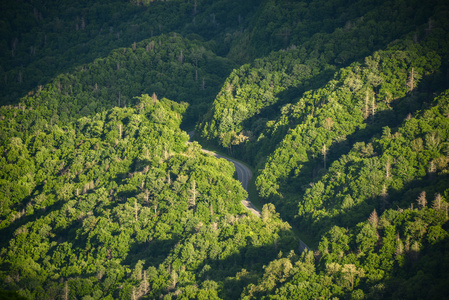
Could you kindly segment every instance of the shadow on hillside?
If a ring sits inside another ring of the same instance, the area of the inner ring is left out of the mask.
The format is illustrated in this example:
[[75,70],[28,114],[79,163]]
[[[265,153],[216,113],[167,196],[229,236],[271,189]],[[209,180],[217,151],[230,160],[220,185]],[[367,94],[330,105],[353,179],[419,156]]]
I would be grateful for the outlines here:
[[366,127],[357,130],[353,133],[347,136],[345,140],[339,142],[335,142],[330,146],[327,157],[327,161],[329,166],[343,155],[347,155],[351,150],[354,144],[361,142],[368,144],[373,137],[381,138],[383,132],[383,128],[388,126],[393,132],[395,128],[401,125],[410,113],[411,117],[419,110],[425,107],[430,100],[430,95],[423,94],[419,97],[411,96],[394,100],[391,104],[392,110],[386,110],[376,113],[374,117],[370,117],[365,122]]
[[181,236],[175,235],[170,239],[156,239],[143,243],[135,243],[131,245],[130,249],[122,263],[124,265],[135,266],[138,261],[141,260],[145,261],[145,269],[151,266],[158,268],[160,264],[162,264],[174,247],[181,239]]
[[[238,299],[244,289],[248,284],[257,282],[257,274],[263,274],[265,265],[266,266],[272,261],[278,258],[280,252],[282,252],[284,258],[292,249],[299,256],[299,241],[295,239],[291,230],[281,230],[279,233],[279,238],[277,242],[259,246],[250,245],[251,241],[247,239],[247,245],[238,249],[238,251],[234,251],[225,257],[221,259],[217,257],[216,259],[207,258],[196,268],[196,272],[200,281],[211,280],[217,282],[223,282],[223,286],[219,297],[226,299]],[[223,250],[227,251],[226,245]]]
[[[417,91],[415,93],[407,95],[406,97],[393,100],[390,104],[392,110],[383,110],[368,118],[365,122],[365,127],[357,130],[353,133],[345,137],[344,141],[334,142],[330,147],[326,157],[328,166],[350,152],[354,145],[354,144],[362,142],[368,144],[374,137],[379,138],[382,136],[384,127],[389,127],[391,130],[391,135],[409,116],[413,117],[417,111],[428,107],[434,96],[424,91],[421,92]],[[325,173],[325,170],[318,168],[313,177],[313,181],[319,181]],[[312,162],[318,166],[322,165],[322,158],[316,159]],[[422,79],[424,81],[431,81],[432,77],[428,76]],[[381,149],[374,149],[373,155],[376,155],[376,151]]]
[[[343,140],[338,142],[334,142],[329,148],[326,158],[326,164],[328,166],[350,152],[354,144],[361,142],[367,143],[375,136],[381,137],[383,127],[388,126],[392,128],[396,127],[402,123],[409,113],[414,113],[423,106],[427,96],[423,96],[418,103],[410,103],[409,97],[398,99],[390,103],[395,110],[389,110],[381,111],[376,114],[374,119],[372,118],[366,120],[364,129],[360,129],[349,135]],[[305,191],[313,184],[321,180],[327,173],[323,163],[323,157],[311,156],[306,161],[301,163],[301,172],[296,174],[294,168],[281,186],[288,200],[278,199],[273,201],[284,220],[296,223],[294,217],[297,212],[297,202],[302,196]],[[285,135],[279,134],[273,138],[281,142]],[[287,125],[284,131],[287,135]]]
[[[39,30],[33,27],[41,27],[39,32],[34,37],[34,55],[26,55],[27,53],[21,53],[10,58],[9,64],[14,72],[3,78],[8,84],[2,86],[0,90],[1,101],[0,105],[17,104],[19,100],[40,85],[45,85],[52,82],[58,75],[73,71],[76,68],[84,64],[93,62],[95,59],[106,56],[113,49],[130,46],[134,41],[148,38],[148,32],[137,32],[134,27],[137,17],[144,19],[146,11],[130,4],[126,4],[115,1],[115,3],[99,4],[92,4],[88,13],[85,8],[70,2],[66,5],[62,2],[58,10],[45,12],[45,18],[40,20],[40,25],[23,24],[34,30]],[[83,15],[90,20],[84,30],[75,30],[75,26],[69,30],[65,27],[75,15],[78,20]],[[28,32],[20,32],[19,43],[31,43]],[[19,10],[10,12],[11,16],[23,14]],[[47,9],[35,6],[35,13]],[[55,24],[50,20],[54,18],[61,23]],[[126,31],[120,35],[115,30]],[[120,20],[115,10],[120,12]],[[18,75],[24,79],[18,81]]]
[[[89,189],[78,196],[73,196],[69,199],[65,200],[54,194],[46,195],[48,198],[53,197],[54,201],[52,204],[39,209],[34,209],[33,214],[26,215],[27,208],[27,204],[32,203],[36,195],[43,193],[44,186],[43,185],[36,186],[30,194],[19,203],[14,205],[14,209],[19,212],[24,211],[25,215],[12,222],[9,226],[0,229],[0,245],[7,247],[6,243],[13,238],[15,231],[24,225],[48,216],[52,215],[53,212],[61,211],[62,207],[70,200],[85,201],[88,196],[95,193],[95,189]],[[60,240],[66,240],[70,237],[75,238],[76,234],[71,228],[70,222],[65,228],[53,228],[53,233],[57,235]],[[136,195],[133,193],[122,193],[117,193],[115,201],[106,206],[102,207],[105,209],[112,208],[113,204],[121,201],[130,195]],[[115,177],[110,180],[120,184],[129,175],[126,173],[117,173]],[[78,221],[81,225],[83,220],[89,212],[84,211],[84,217],[74,220],[71,225]],[[55,225],[57,217],[51,222]],[[102,186],[98,186],[97,188],[102,188]],[[76,183],[80,183],[77,180]]]
[[277,258],[279,251],[283,251],[283,253],[288,253],[288,249],[282,250],[278,247],[272,244],[268,245],[260,246],[257,247],[252,245],[240,248],[238,252],[232,254],[224,259],[210,260],[206,260],[199,269],[205,270],[204,266],[210,266],[210,270],[201,273],[200,277],[202,281],[207,280],[212,280],[217,282],[222,281],[223,285],[222,292],[219,296],[226,299],[238,299],[246,286],[251,283],[257,283],[255,274],[259,274],[263,273],[264,267],[268,265],[270,261],[272,261]]
[[[232,20],[241,19],[253,14],[258,7],[234,0],[234,9],[218,11],[228,5],[227,1],[204,3],[195,18],[192,14],[193,3],[181,6],[171,1],[157,1],[148,6],[135,5],[132,1],[119,1],[115,0],[104,3],[92,1],[80,3],[61,3],[56,10],[48,10],[44,7],[34,6],[34,14],[44,13],[44,17],[36,23],[34,18],[28,18],[29,23],[15,17],[33,10],[33,6],[10,5],[6,13],[16,23],[23,24],[10,32],[6,30],[4,34],[8,41],[4,41],[4,63],[0,69],[2,84],[0,84],[0,105],[17,105],[21,98],[43,86],[52,82],[62,74],[72,73],[75,69],[84,68],[86,64],[94,63],[97,58],[107,58],[113,49],[130,48],[134,43],[174,31],[192,41],[204,42],[206,47],[224,58],[229,50],[229,45],[205,42],[214,39],[221,41],[225,32],[240,31],[240,25]],[[133,66],[133,71],[142,68],[152,72],[156,63],[150,62],[140,66]],[[224,71],[218,64],[210,65],[214,75]],[[217,27],[209,21],[212,12],[221,25]],[[122,88],[123,95],[132,86],[134,82],[127,82]],[[206,78],[206,90],[216,78],[212,79]],[[149,84],[145,82],[141,86],[157,85],[161,83],[156,81]],[[209,54],[202,53],[200,58],[207,61]],[[78,81],[68,83],[74,88],[81,83]],[[129,98],[139,96],[142,92],[135,91]],[[204,74],[199,72],[198,87]],[[89,92],[90,87],[81,87],[85,92]],[[183,98],[193,100],[190,94]],[[17,46],[17,50],[12,52],[10,48]],[[160,75],[172,76],[161,71]],[[106,84],[106,89],[115,88]],[[12,40],[18,40],[10,47]],[[160,93],[160,97],[169,97]],[[150,93],[158,91],[154,89]],[[96,84],[92,81],[91,86]],[[185,79],[180,77],[179,81]]]
[[[290,230],[283,230],[278,232],[279,238],[275,243],[267,243],[261,246],[248,245],[238,248],[230,247],[234,250],[223,259],[217,258],[202,258],[200,263],[192,270],[195,274],[199,284],[207,280],[212,280],[216,282],[223,282],[223,286],[219,295],[223,299],[238,299],[245,287],[250,283],[256,283],[257,276],[263,273],[265,266],[278,257],[281,250],[284,258],[292,249],[299,255],[298,248],[299,244]],[[160,270],[165,261],[171,261],[171,256],[177,260],[176,255],[173,251],[179,242],[186,239],[179,236],[175,236],[170,239],[155,239],[149,242],[137,243],[131,244],[125,259],[121,260],[120,265],[130,269],[129,277],[133,273],[139,260],[145,260],[142,270],[147,270],[150,266]],[[36,277],[36,274],[29,274],[18,277],[16,282],[17,286],[23,285],[24,290],[30,289],[33,290],[32,286],[25,283],[34,282],[38,284],[44,284],[43,279]],[[91,278],[99,274],[85,273],[66,279],[73,281]],[[155,287],[156,291],[163,293],[167,292],[167,288],[164,282],[162,285]],[[227,242],[222,243],[218,253],[226,252],[227,248]],[[147,278],[151,281],[157,282],[161,280],[165,281],[167,279],[162,274],[160,278]],[[62,281],[50,279],[44,283],[51,285],[50,281],[55,284],[62,283]],[[167,270],[171,270],[180,271],[166,264]],[[192,277],[186,280],[187,285],[192,285]],[[107,276],[99,281],[110,281]],[[179,281],[177,288],[182,287],[183,283]],[[245,244],[252,243],[248,238]],[[230,238],[235,240],[235,233]],[[96,245],[90,245],[90,247],[99,247]],[[210,255],[209,249],[206,256]],[[127,275],[126,280],[130,280]],[[170,271],[167,271],[169,277]]]
[[309,78],[304,78],[301,84],[296,86],[292,86],[279,93],[274,96],[280,99],[276,102],[268,106],[262,108],[258,114],[244,121],[244,127],[250,128],[252,124],[260,118],[274,119],[278,117],[280,112],[281,107],[289,103],[296,101],[301,98],[304,92],[317,89],[325,85],[328,81],[332,79],[336,71],[337,70],[331,69],[324,69],[316,75]]
[[[449,238],[446,238],[435,243],[425,245],[417,255],[419,257],[407,257],[403,266],[396,265],[392,273],[397,276],[389,277],[385,282],[385,289],[383,295],[381,294],[381,298],[385,299],[387,295],[391,295],[391,299],[448,299],[449,291],[449,286],[447,283],[447,271],[449,268],[449,261],[447,258],[447,250],[449,246]],[[443,229],[448,230],[447,222]]]
[[[403,98],[397,99],[390,103],[391,110],[380,111],[365,121],[364,127],[345,137],[345,139],[339,142],[334,142],[329,148],[326,163],[328,167],[334,162],[339,160],[343,155],[347,155],[356,143],[362,142],[366,144],[374,137],[381,138],[384,127],[388,126],[391,130],[393,135],[396,129],[409,115],[413,116],[417,111],[428,107],[434,96],[429,93],[428,85],[431,85],[434,79],[431,75],[422,79],[423,84],[420,90],[417,90]],[[306,228],[311,229],[312,217],[308,216],[301,217],[301,220],[296,219],[298,208],[297,206],[305,191],[313,184],[323,179],[327,172],[323,165],[323,158],[317,156],[313,157],[309,157],[308,161],[301,163],[301,172],[297,175],[293,169],[282,184],[282,188],[286,199],[276,199],[273,201],[284,220],[287,220],[299,228]],[[380,213],[383,208],[377,205],[373,199],[369,204],[364,204],[354,210],[353,214],[357,220],[350,224],[354,225],[367,219],[374,208]],[[326,227],[325,224],[340,225],[339,218],[328,220],[324,217],[320,217],[319,224],[312,225],[316,228],[329,228],[330,225]],[[407,185],[407,188],[412,188],[417,182]],[[373,149],[374,153],[369,155],[376,155],[376,151],[380,151],[380,149]],[[404,194],[404,190],[398,194],[400,195]],[[344,223],[344,227],[351,225]],[[393,197],[396,192],[389,195]],[[346,220],[343,216],[341,220]],[[324,229],[319,232],[327,231]]]
[[384,199],[380,196],[372,197],[365,201],[357,204],[351,208],[344,210],[333,216],[323,216],[317,221],[311,224],[312,214],[306,214],[301,223],[303,227],[307,226],[309,230],[319,233],[319,237],[335,225],[347,228],[351,228],[359,223],[367,220],[375,208],[379,216],[387,209],[395,209],[400,210],[418,206],[416,200],[421,192],[425,190],[429,196],[429,207],[433,199],[433,194],[440,192],[448,187],[449,178],[449,174],[442,174],[431,178],[428,177],[411,181],[405,184],[403,188],[399,190],[388,190],[388,196]]
[[[23,216],[14,221],[8,226],[0,229],[0,245],[7,247],[6,243],[11,240],[14,235],[15,231],[22,226],[28,223],[47,215],[52,212],[60,210],[64,204],[64,201],[57,201],[49,206],[41,209],[35,210],[33,214]],[[18,211],[22,211],[22,210],[26,211],[26,203],[28,203],[32,200],[32,196],[28,196],[24,199],[23,199],[16,209]],[[42,189],[42,186],[39,186],[34,189],[32,193],[29,194],[33,195],[37,191]]]
[[[274,96],[279,99],[274,103],[262,108],[256,114],[242,122],[244,127],[245,128],[253,132],[254,137],[257,137],[266,129],[267,121],[278,119],[281,115],[281,109],[284,105],[293,103],[302,97],[303,93],[307,91],[317,89],[329,81],[335,75],[335,70],[331,69],[326,69],[311,78],[305,78],[302,83],[296,86],[292,86]],[[257,165],[257,159],[262,156],[266,156],[273,152],[278,144],[284,138],[288,131],[288,125],[282,125],[277,128],[276,135],[273,136],[268,149],[262,149],[261,147],[265,140],[255,141],[247,145],[235,146],[228,150],[232,155],[241,157],[252,166]],[[259,153],[255,155],[254,151],[260,152],[261,148],[263,153]]]

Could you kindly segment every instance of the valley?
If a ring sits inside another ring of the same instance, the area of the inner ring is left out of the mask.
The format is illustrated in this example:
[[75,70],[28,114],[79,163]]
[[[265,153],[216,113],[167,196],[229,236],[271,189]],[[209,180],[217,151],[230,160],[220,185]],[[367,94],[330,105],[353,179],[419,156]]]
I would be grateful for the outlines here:
[[101,1],[25,0],[2,2],[0,38],[0,299],[383,299],[446,299],[449,292],[449,6],[446,0],[417,1],[325,0],[292,1],[286,0],[105,0]]

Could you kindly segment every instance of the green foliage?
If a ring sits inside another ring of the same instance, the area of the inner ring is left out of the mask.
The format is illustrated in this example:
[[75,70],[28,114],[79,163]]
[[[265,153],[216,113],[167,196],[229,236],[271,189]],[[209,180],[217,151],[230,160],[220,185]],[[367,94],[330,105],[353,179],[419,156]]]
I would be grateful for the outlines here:
[[[239,202],[246,198],[246,192],[233,177],[234,169],[230,163],[201,152],[198,144],[187,144],[188,135],[179,129],[186,106],[164,99],[154,101],[149,95],[136,98],[137,106],[129,108],[115,108],[89,118],[84,117],[66,126],[53,125],[38,133],[40,140],[46,140],[47,146],[41,143],[37,146],[36,133],[28,132],[24,141],[13,137],[6,145],[3,158],[6,164],[21,166],[20,161],[25,160],[34,168],[32,172],[27,169],[2,168],[2,219],[10,222],[2,222],[2,280],[6,289],[18,289],[29,298],[48,298],[52,294],[37,290],[38,286],[54,285],[59,292],[79,297],[95,296],[129,298],[131,294],[157,296],[186,290],[198,297],[218,297],[217,291],[224,295],[226,291],[221,288],[224,279],[238,271],[235,266],[224,268],[221,273],[211,273],[210,265],[215,269],[228,264],[227,260],[236,260],[248,270],[256,270],[275,256],[278,250],[290,248],[294,240],[289,225],[279,220],[272,205],[269,216],[260,221],[250,215]],[[211,277],[215,280],[203,283],[203,288],[191,290],[197,281],[191,279],[202,269],[201,280]],[[8,182],[22,182],[30,188],[19,194]],[[66,280],[67,286],[58,286],[61,280]],[[263,256],[257,255],[255,249],[265,252]],[[272,245],[276,239],[277,247]]]
[[[426,100],[426,95],[408,92],[406,84],[408,73],[399,68],[418,70],[427,76],[438,72],[440,57],[436,52],[428,61],[423,55],[433,49],[426,48],[432,43],[430,37],[422,46],[406,44],[403,50],[390,50],[377,52],[371,57],[366,58],[364,66],[356,63],[339,71],[323,88],[305,93],[297,103],[286,106],[284,115],[272,127],[276,128],[288,124],[291,129],[268,158],[256,181],[260,196],[276,203],[283,213],[283,209],[279,204],[286,205],[285,211],[291,212],[293,203],[301,202],[299,216],[315,214],[314,218],[324,218],[316,209],[328,201],[337,202],[347,207],[363,203],[367,199],[379,194],[392,183],[397,191],[404,186],[404,180],[391,179],[384,188],[385,164],[390,168],[394,160],[402,176],[408,177],[405,181],[410,182],[414,177],[426,175],[425,168],[431,161],[418,160],[415,164],[422,167],[415,172],[409,167],[411,158],[405,147],[398,146],[401,150],[395,153],[391,151],[383,156],[378,156],[380,150],[374,142],[369,142],[369,138],[385,125],[394,126],[398,123],[394,121],[403,118],[418,105]],[[431,133],[434,124],[428,126],[429,133],[411,138],[407,141],[417,143],[427,135],[428,144],[436,145],[440,143],[437,133]],[[353,148],[358,154],[348,154],[350,142],[355,142]],[[355,78],[360,81],[360,86],[354,87],[351,82]],[[409,136],[413,132],[412,128],[404,130]],[[332,161],[341,156],[340,160],[331,165]],[[374,82],[369,79],[373,77],[379,78]],[[332,187],[336,185],[342,186],[336,190]],[[327,165],[332,167],[327,173]],[[340,214],[336,210],[332,215]],[[299,190],[301,201],[297,196]],[[311,226],[308,217],[306,222]],[[413,118],[409,123],[414,124]],[[385,141],[393,140],[388,137]]]
[[[0,67],[0,104],[16,104],[18,99],[48,84],[56,85],[55,79],[61,74],[73,73],[77,69],[91,63],[97,59],[106,57],[111,51],[124,48],[149,38],[174,31],[200,41],[213,41],[202,44],[209,49],[211,45],[223,57],[229,50],[230,44],[248,24],[249,17],[258,6],[258,0],[244,1],[224,1],[198,0],[195,14],[193,2],[183,0],[155,1],[147,8],[128,1],[110,0],[99,2],[88,0],[74,2],[65,0],[61,1],[50,0],[24,3],[9,2],[2,6],[5,13],[0,18],[2,25],[0,32],[0,56],[2,63]],[[221,78],[228,75],[226,66],[221,62],[211,62],[210,66]],[[200,80],[205,77],[207,87],[211,88],[218,83],[200,70]],[[129,96],[127,91],[122,91],[129,99],[147,91],[143,89]],[[75,86],[71,78],[60,84]],[[141,68],[154,68],[154,65],[143,64]],[[176,100],[172,95],[158,95]],[[116,60],[111,67],[116,68]],[[121,81],[130,80],[129,76]],[[97,76],[106,76],[100,72]],[[114,86],[111,81],[107,86]],[[140,80],[137,85],[144,84]],[[95,86],[94,81],[89,86]],[[65,85],[65,91],[70,88]],[[195,76],[190,72],[189,77]],[[91,90],[84,90],[85,94]],[[113,97],[117,99],[117,92]],[[175,55],[180,55],[179,50]],[[125,68],[132,66],[128,64]]]
[[[209,99],[216,94],[218,86],[229,72],[232,63],[228,60],[217,56],[198,42],[193,42],[183,38],[176,34],[162,35],[155,38],[143,40],[129,48],[122,48],[114,50],[105,57],[97,59],[93,62],[77,68],[74,72],[57,76],[51,83],[40,87],[21,100],[25,107],[46,107],[38,112],[30,113],[32,120],[42,119],[36,114],[40,113],[47,121],[67,123],[83,116],[87,117],[113,107],[124,107],[135,104],[133,97],[141,93],[147,93],[156,98],[162,96],[181,102],[190,102],[189,110],[184,121],[190,124],[204,111]],[[161,111],[160,117],[164,117]]]
[[[363,222],[349,231],[339,227],[334,227],[324,235],[319,245],[319,251],[315,253],[318,260],[315,264],[311,252],[304,253],[298,261],[285,258],[279,258],[271,262],[269,266],[265,268],[263,276],[256,285],[249,285],[242,295],[243,299],[286,299],[301,297],[307,298],[322,297],[330,298],[334,297],[363,298],[364,296],[386,298],[405,297],[409,298],[428,297],[437,297],[445,295],[447,288],[444,284],[448,278],[441,273],[447,266],[447,255],[441,252],[447,245],[447,238],[441,240],[437,245],[427,242],[428,238],[432,235],[435,229],[431,231],[424,230],[419,236],[412,235],[407,228],[407,224],[415,224],[420,221],[425,228],[431,224],[445,232],[441,227],[447,220],[447,215],[438,222],[435,218],[436,214],[444,215],[447,213],[432,209],[415,210],[411,209],[401,210],[386,210],[375,227],[371,221]],[[430,294],[425,294],[418,289],[424,288],[424,284],[431,285]],[[417,276],[412,274],[419,274],[419,278],[426,282],[419,281]],[[365,233],[375,231],[374,235]],[[360,243],[365,246],[360,248]]]
[[[288,299],[342,298],[347,299],[422,298],[441,299],[448,296],[448,186],[449,101],[448,78],[449,38],[448,7],[446,1],[321,1],[224,0],[118,1],[58,1],[6,2],[0,20],[0,103],[0,145],[0,297],[35,299]],[[240,204],[248,195],[236,179],[233,164],[205,153],[197,142],[190,142],[182,128],[193,128],[194,123],[201,141],[222,148],[252,165],[256,171],[255,186],[264,205],[258,218]],[[297,234],[308,235],[313,252],[298,239]]]
[[[305,2],[277,1],[264,1],[259,10],[257,19],[235,47],[235,56],[246,55],[252,58],[262,56],[250,63],[242,66],[228,77],[209,112],[197,127],[202,139],[216,143],[225,148],[233,148],[255,165],[272,152],[288,131],[298,122],[285,113],[294,108],[295,117],[306,116],[311,113],[308,101],[294,107],[285,104],[295,104],[304,92],[324,85],[331,78],[337,67],[347,66],[356,60],[360,60],[412,30],[428,21],[423,15],[431,16],[434,12],[431,6],[414,1],[408,5],[421,13],[409,21],[409,12],[402,11],[401,16],[385,14],[385,10],[392,14],[401,6],[388,0],[376,4],[363,1],[351,1],[343,6],[341,1],[312,1],[308,6]],[[380,92],[379,97],[394,99],[403,95],[393,94],[388,89],[400,88],[406,91],[408,87],[403,84],[413,66],[402,65],[412,58],[402,57],[401,65],[384,65],[391,70],[406,67],[402,76],[386,74],[382,79],[378,73],[383,71],[378,65],[379,61],[375,58],[368,62],[369,72],[347,77],[345,82],[353,92],[366,93],[366,83],[377,89],[381,82],[385,88]],[[432,65],[438,69],[438,57],[428,53],[419,53]],[[415,86],[423,75],[422,68],[426,65],[420,64],[421,71],[415,70],[412,81]],[[273,127],[272,119],[277,121]],[[392,77],[384,82],[385,77]]]

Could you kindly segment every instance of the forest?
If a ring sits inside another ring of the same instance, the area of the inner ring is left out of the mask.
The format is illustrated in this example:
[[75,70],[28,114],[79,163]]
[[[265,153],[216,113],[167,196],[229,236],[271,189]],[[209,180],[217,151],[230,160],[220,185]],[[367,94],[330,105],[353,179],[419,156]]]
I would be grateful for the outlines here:
[[[0,299],[448,299],[449,291],[449,5],[446,0],[295,0],[101,0],[21,0],[2,2],[0,42]],[[243,189],[232,161],[214,157],[205,148],[243,162],[254,172],[247,191]],[[241,201],[248,198],[260,211],[260,217],[245,208]]]

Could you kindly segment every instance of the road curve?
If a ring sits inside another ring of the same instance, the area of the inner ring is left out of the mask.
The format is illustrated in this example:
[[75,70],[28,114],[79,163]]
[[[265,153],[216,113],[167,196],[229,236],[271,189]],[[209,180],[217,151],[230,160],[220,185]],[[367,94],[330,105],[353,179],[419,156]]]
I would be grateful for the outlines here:
[[[252,173],[250,169],[245,165],[231,158],[221,155],[214,153],[213,154],[214,156],[218,158],[223,158],[233,163],[235,167],[238,177],[238,179],[241,183],[243,187],[247,192],[248,190],[248,186],[250,181],[252,177]],[[259,217],[261,217],[261,213],[251,202],[248,197],[247,199],[241,201],[242,204],[249,210],[254,214]]]
[[[248,186],[250,181],[252,177],[252,173],[250,169],[245,165],[233,159],[216,153],[208,150],[202,149],[202,151],[218,158],[223,158],[233,163],[235,167],[238,177],[238,179],[241,183],[244,189],[248,192]],[[247,199],[240,201],[244,206],[254,214],[259,217],[261,217],[261,212],[251,202],[248,197]],[[306,250],[310,252],[310,248],[299,238],[299,252],[301,253]],[[194,134],[194,130],[187,133],[191,140]]]
[[[244,189],[248,192],[248,185],[251,180],[252,176],[252,172],[246,165],[226,156],[221,155],[214,152],[202,149],[202,151],[218,158],[223,158],[233,163],[235,167],[238,177],[238,179],[241,183]],[[247,199],[240,201],[244,206],[254,214],[259,217],[261,216],[261,212],[251,202],[248,197]],[[195,132],[191,131],[188,134],[191,140]]]

